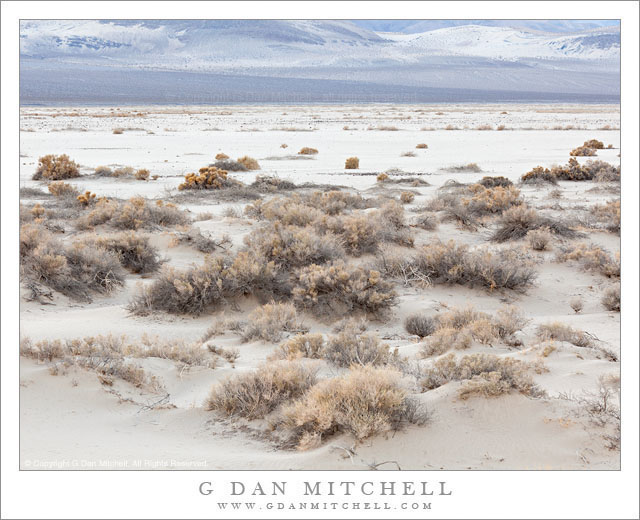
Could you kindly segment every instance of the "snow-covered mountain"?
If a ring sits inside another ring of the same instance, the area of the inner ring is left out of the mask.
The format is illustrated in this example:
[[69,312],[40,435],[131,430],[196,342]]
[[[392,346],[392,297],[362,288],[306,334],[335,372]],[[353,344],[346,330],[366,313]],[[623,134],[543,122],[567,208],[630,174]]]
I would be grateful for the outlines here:
[[[492,90],[535,90],[563,93],[615,94],[619,89],[620,32],[618,26],[600,26],[605,22],[583,22],[559,21],[529,21],[535,28],[527,29],[527,21],[518,21],[524,28],[508,27],[504,21],[481,21],[477,24],[459,25],[461,21],[414,21],[397,32],[375,32],[362,21],[300,20],[66,20],[32,20],[21,23],[21,59],[25,72],[35,68],[53,70],[80,66],[129,70],[182,71],[247,76],[362,81],[385,84],[435,88],[460,86]],[[400,28],[402,21],[370,21],[372,28]],[[451,22],[450,26],[415,32],[444,22]],[[537,85],[532,89],[531,82],[535,77]],[[573,32],[560,32],[564,26]]]

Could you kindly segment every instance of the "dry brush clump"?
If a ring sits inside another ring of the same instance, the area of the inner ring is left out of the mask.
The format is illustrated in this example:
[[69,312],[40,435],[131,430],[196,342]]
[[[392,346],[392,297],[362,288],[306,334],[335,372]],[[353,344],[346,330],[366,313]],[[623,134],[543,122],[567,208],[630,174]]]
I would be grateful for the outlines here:
[[397,353],[392,352],[387,345],[383,344],[376,335],[363,332],[357,320],[348,320],[337,334],[329,337],[320,354],[322,358],[339,367],[348,367],[356,365],[372,365],[377,366],[390,364],[397,359]]
[[38,158],[38,166],[32,178],[34,180],[46,180],[53,181],[79,177],[80,175],[78,164],[69,158],[66,154],[58,155],[51,154]]
[[609,201],[602,205],[596,205],[591,208],[590,212],[590,216],[596,224],[613,233],[620,233],[621,219],[621,201],[619,199]]
[[357,441],[392,430],[397,430],[405,423],[424,424],[427,419],[426,411],[415,402],[399,384],[400,374],[394,370],[369,366],[351,368],[345,375],[321,381],[309,389],[299,400],[283,407],[274,422],[275,431],[284,437],[283,444],[288,447],[295,447],[301,450],[317,447],[324,438],[342,432],[352,434]]
[[241,252],[234,258],[222,256],[206,256],[203,264],[182,271],[166,266],[149,286],[142,287],[130,303],[128,308],[132,313],[144,315],[154,311],[162,311],[175,314],[187,314],[198,315],[208,309],[219,306],[231,299],[245,295],[252,294],[265,299],[270,299],[289,292],[288,278],[279,271],[273,262],[268,262],[250,255],[245,252]]
[[466,164],[458,165],[454,165],[441,169],[444,171],[455,173],[479,173],[483,171],[480,166],[476,163],[470,163]]
[[480,219],[500,214],[513,206],[520,206],[523,202],[518,189],[513,186],[504,186],[485,187],[480,184],[467,185],[454,182],[448,182],[436,197],[429,202],[425,208],[434,211],[444,211],[443,220],[452,220],[469,229],[474,230],[481,224]]
[[248,168],[242,163],[227,158],[225,159],[218,159],[214,164],[210,165],[209,164],[209,168],[213,167],[217,168],[221,170],[230,171],[248,171]]
[[484,287],[490,290],[502,289],[523,290],[532,285],[536,277],[536,272],[530,263],[517,251],[507,249],[495,251],[484,249],[470,250],[467,245],[457,245],[453,240],[446,243],[436,241],[420,248],[417,254],[410,257],[399,255],[386,257],[382,255],[379,262],[384,272],[391,276],[400,278],[406,285],[413,284],[427,286],[433,284],[453,284]]
[[431,367],[426,370],[422,383],[423,390],[431,390],[442,386],[452,381],[464,381],[457,395],[463,399],[476,395],[487,397],[496,397],[510,392],[514,390],[529,397],[541,397],[546,394],[535,383],[531,375],[531,371],[541,371],[540,367],[512,358],[481,353],[466,355],[458,358],[453,352],[436,360]]
[[321,358],[324,345],[324,338],[322,334],[316,333],[302,333],[292,337],[280,345],[273,355],[273,359],[286,359],[291,361],[302,358],[317,359]]
[[222,189],[237,184],[237,181],[234,181],[228,178],[228,172],[211,165],[210,167],[206,167],[200,168],[198,174],[192,173],[185,174],[185,181],[178,186],[178,190],[191,190],[214,189]]
[[105,294],[109,293],[123,285],[124,275],[118,256],[113,252],[94,247],[85,241],[77,241],[66,245],[38,224],[24,224],[20,230],[20,266],[21,278],[24,282],[44,285],[69,297],[80,300],[91,301],[90,295],[95,292]]
[[357,157],[351,157],[346,159],[345,164],[345,169],[358,169],[359,167],[359,158]]
[[428,145],[425,143],[420,143],[416,145],[416,149],[428,149]]
[[420,353],[424,357],[430,357],[442,354],[452,349],[461,350],[470,348],[474,341],[481,344],[492,345],[496,343],[504,343],[510,346],[516,346],[522,343],[514,335],[528,323],[519,308],[512,306],[505,306],[499,309],[493,316],[476,310],[470,306],[462,308],[454,308],[433,318],[432,329]]
[[158,250],[150,244],[148,236],[136,234],[135,232],[131,231],[101,236],[92,239],[96,246],[102,249],[115,253],[123,267],[134,273],[143,274],[154,272],[159,269],[163,262],[160,258]]
[[[562,221],[540,215],[537,211],[522,204],[521,206],[510,208],[502,214],[498,222],[498,226],[491,236],[491,240],[498,242],[504,242],[512,240],[518,240],[525,237],[530,233],[536,230],[542,230],[550,233],[556,236],[567,238],[574,238],[578,236],[577,232],[570,228],[567,224]],[[533,236],[539,238],[543,235],[539,233]]]
[[544,227],[544,228],[533,229],[527,232],[526,237],[530,247],[535,251],[545,251],[549,249],[549,244],[553,241],[553,236],[548,228]]
[[602,356],[606,359],[613,362],[619,361],[616,353],[609,349],[599,344],[598,340],[589,333],[575,329],[561,322],[552,322],[539,325],[536,330],[536,336],[542,341],[547,341],[551,340],[565,342],[569,343],[580,348],[589,348],[596,352],[598,356]]
[[23,338],[20,343],[20,355],[43,362],[55,363],[50,372],[54,375],[59,373],[58,363],[67,368],[73,366],[94,371],[103,385],[112,386],[115,378],[122,380],[138,388],[155,392],[161,390],[162,386],[155,376],[150,376],[136,363],[126,358],[124,339],[109,335],[70,340],[45,340],[34,342],[27,338]]
[[608,310],[614,312],[620,312],[621,306],[621,290],[620,285],[616,285],[609,288],[604,291],[601,301],[602,305]]
[[79,194],[77,187],[65,182],[61,181],[51,182],[48,186],[48,191],[54,196],[60,198],[70,198],[77,197]]
[[314,155],[318,154],[318,150],[314,148],[308,147],[304,147],[297,153],[300,155]]
[[217,153],[215,157],[215,160],[222,160],[229,159],[229,156],[224,153],[220,152],[221,153]]
[[259,170],[260,166],[257,160],[248,156],[244,156],[237,159],[237,162],[241,164],[248,170]]
[[247,325],[243,332],[243,339],[245,342],[257,339],[274,343],[280,341],[284,333],[298,333],[308,330],[303,325],[294,305],[290,303],[279,303],[271,302],[255,309],[249,316]]
[[569,154],[571,156],[596,156],[596,150],[591,148],[587,146],[581,146],[572,150]]
[[524,184],[532,184],[549,183],[555,185],[559,182],[554,173],[553,173],[547,168],[541,166],[537,166],[528,172],[522,175],[520,182]]
[[498,186],[505,188],[513,185],[513,182],[505,177],[501,176],[485,176],[477,183],[486,188],[492,188]]
[[593,180],[597,182],[620,182],[620,166],[614,166],[601,160],[590,160],[583,164],[581,164],[572,156],[565,166],[555,165],[550,169],[537,166],[525,174],[521,178],[521,182],[525,184],[534,184],[544,182],[555,184],[560,180],[571,181],[589,181]]
[[76,220],[75,224],[78,229],[91,229],[99,225],[107,224],[117,229],[134,230],[145,228],[152,228],[186,225],[191,222],[189,216],[172,203],[165,203],[161,200],[157,200],[154,204],[142,197],[133,197],[127,201],[122,202],[104,198],[97,200],[92,210],[83,215]]
[[562,248],[556,259],[561,262],[572,261],[578,262],[585,270],[598,272],[609,278],[620,278],[620,261],[619,254],[613,257],[605,250],[601,247],[595,244],[588,244],[584,242]]
[[400,196],[400,199],[403,204],[407,204],[411,203],[415,199],[415,195],[413,192],[403,191]]
[[420,313],[416,313],[407,317],[404,321],[404,329],[410,334],[418,336],[422,338],[429,336],[435,332],[437,324],[436,318]]
[[272,222],[253,231],[244,238],[247,250],[257,253],[266,260],[275,262],[281,269],[290,269],[313,264],[321,264],[334,260],[344,258],[345,252],[340,240],[337,236],[329,232],[323,234],[316,232],[314,228],[289,225],[283,225],[278,222]]
[[[225,250],[231,245],[231,238],[225,234],[219,239],[212,238],[210,234],[203,234],[200,229],[196,227],[192,227],[185,232],[176,232],[170,246],[175,246],[179,244],[182,244],[190,246],[203,253],[212,253],[221,249]],[[208,219],[212,218],[214,216],[210,216]]]
[[312,265],[301,269],[295,281],[292,293],[295,303],[303,308],[314,310],[319,314],[340,315],[346,312],[359,311],[375,314],[381,313],[395,303],[396,294],[393,288],[393,284],[383,279],[379,272],[361,267],[350,267],[341,261],[320,265]]
[[240,417],[251,420],[264,418],[284,402],[301,397],[316,381],[316,374],[314,370],[299,362],[279,361],[274,361],[261,366],[255,371],[234,376],[221,383],[214,385],[206,402],[206,409],[210,411],[216,411],[230,417]]

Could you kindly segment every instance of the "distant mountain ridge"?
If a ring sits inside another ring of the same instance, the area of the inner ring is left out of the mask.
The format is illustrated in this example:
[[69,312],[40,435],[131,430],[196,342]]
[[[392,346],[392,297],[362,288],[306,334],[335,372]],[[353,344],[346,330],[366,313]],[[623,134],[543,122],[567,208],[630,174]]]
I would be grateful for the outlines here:
[[456,88],[462,85],[469,89],[525,91],[614,95],[619,93],[620,32],[618,26],[607,26],[608,21],[516,21],[525,27],[513,28],[503,20],[460,21],[428,20],[400,21],[266,20],[28,20],[21,23],[21,62],[24,70],[64,70],[81,66],[125,70],[181,71],[251,77],[271,77],[357,81],[370,84],[401,85],[419,88]]

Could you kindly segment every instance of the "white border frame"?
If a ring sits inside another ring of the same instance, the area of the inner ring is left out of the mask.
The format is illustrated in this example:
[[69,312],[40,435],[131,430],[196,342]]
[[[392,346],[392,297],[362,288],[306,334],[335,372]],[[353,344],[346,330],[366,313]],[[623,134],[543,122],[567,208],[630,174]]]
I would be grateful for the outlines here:
[[[263,518],[325,518],[420,518],[428,516],[451,518],[638,518],[638,235],[638,61],[638,2],[621,2],[531,2],[152,2],[2,2],[2,193],[2,283],[2,445],[2,518],[213,518],[221,514],[214,505],[225,498],[218,493],[207,498],[197,492],[201,481],[211,481],[215,489],[227,489],[228,481],[258,478],[264,481],[287,480],[291,489],[305,480],[447,481],[453,496],[432,498],[432,511],[305,511],[262,510],[255,513]],[[16,365],[18,343],[19,299],[17,279],[18,265],[18,147],[19,141],[18,34],[19,18],[298,18],[383,19],[458,18],[463,15],[470,19],[496,18],[519,19],[587,19],[618,18],[622,20],[622,110],[621,114],[622,184],[622,346],[623,418],[622,423],[623,455],[621,471],[539,472],[512,471],[428,472],[404,471],[400,473],[344,472],[264,472],[257,474],[242,472],[18,472],[18,415],[19,376]],[[224,512],[229,518],[246,518],[246,512]]]

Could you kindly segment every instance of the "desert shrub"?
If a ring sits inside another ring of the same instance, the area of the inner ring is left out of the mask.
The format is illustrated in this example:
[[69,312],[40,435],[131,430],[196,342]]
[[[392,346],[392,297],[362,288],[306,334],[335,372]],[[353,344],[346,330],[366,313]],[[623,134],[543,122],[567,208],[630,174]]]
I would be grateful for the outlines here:
[[420,228],[428,231],[432,231],[438,228],[438,220],[436,214],[429,212],[424,212],[416,217],[413,222],[413,225]]
[[21,276],[23,280],[39,283],[74,299],[89,301],[91,292],[108,293],[121,286],[124,281],[124,275],[117,256],[111,252],[93,247],[86,243],[77,241],[69,245],[65,245],[48,232],[34,224],[26,224],[21,227],[20,238],[20,252]]
[[405,191],[401,193],[400,198],[401,202],[405,204],[408,204],[412,202],[415,198],[415,197],[414,193],[406,191]]
[[361,332],[358,320],[349,320],[343,324],[339,333],[329,337],[321,352],[321,356],[336,366],[347,367],[354,365],[388,365],[394,356],[387,345],[381,343],[376,335]]
[[441,354],[451,349],[462,350],[470,348],[474,341],[490,345],[501,340],[509,345],[516,345],[520,343],[512,336],[523,327],[527,322],[522,315],[520,310],[511,306],[502,307],[493,317],[485,313],[476,311],[473,307],[469,306],[464,308],[455,308],[436,317],[434,323],[434,330],[429,336],[421,351],[423,358]]
[[597,152],[593,149],[589,147],[585,146],[581,146],[572,150],[569,154],[571,156],[595,156]]
[[216,160],[222,160],[229,159],[229,156],[224,153],[220,152],[221,153],[217,153],[215,157]]
[[231,417],[242,417],[250,420],[263,418],[284,402],[301,397],[316,381],[315,371],[298,362],[281,361],[267,363],[255,371],[234,376],[221,383],[214,385],[206,402],[206,409],[210,411],[216,411]]
[[21,339],[20,350],[20,356],[36,359],[40,361],[55,362],[68,366],[77,366],[81,368],[94,371],[102,383],[109,386],[113,384],[113,379],[117,378],[127,382],[138,388],[143,388],[153,391],[160,391],[162,387],[158,380],[153,376],[147,375],[143,369],[135,363],[126,360],[124,356],[131,356],[136,358],[147,357],[143,352],[133,352],[136,346],[131,344],[127,344],[126,337],[106,336],[99,335],[90,337],[67,340],[45,340],[34,342],[27,338]]
[[569,300],[569,304],[572,309],[573,309],[575,313],[579,313],[583,310],[584,306],[584,303],[580,297],[574,297]]
[[109,177],[113,176],[113,170],[110,168],[106,166],[99,166],[95,168],[94,173],[96,176],[105,177]]
[[592,139],[584,142],[583,146],[586,147],[594,149],[604,149],[604,144],[603,142],[596,139]]
[[124,133],[124,129],[122,128],[116,128],[111,132],[114,134],[119,135]]
[[331,215],[342,213],[346,210],[351,209],[360,209],[369,208],[377,205],[376,201],[371,199],[367,199],[363,197],[358,193],[354,194],[331,189],[330,191],[320,192],[322,191],[315,191],[308,195],[303,199],[304,203],[322,211],[324,213]]
[[245,207],[245,214],[251,217],[261,220],[277,221],[284,225],[293,225],[303,227],[310,225],[315,220],[322,216],[320,211],[303,203],[299,198],[279,197],[265,201],[260,199]]
[[531,170],[523,175],[520,180],[522,184],[531,184],[548,183],[556,185],[558,180],[554,174],[547,168],[540,166],[536,166]]
[[252,182],[250,186],[260,191],[269,193],[274,192],[292,190],[296,189],[297,187],[294,182],[282,179],[276,176],[257,175],[255,180]]
[[618,355],[613,351],[599,344],[594,337],[586,332],[574,329],[568,325],[558,322],[551,322],[553,323],[542,324],[537,327],[536,332],[536,336],[542,341],[558,341],[567,342],[577,347],[591,349],[599,357],[603,357],[608,360],[614,362],[618,361]]
[[194,227],[184,232],[177,232],[169,246],[174,246],[180,244],[185,244],[190,246],[203,253],[212,253],[220,249],[226,249],[231,243],[231,238],[225,234],[219,239],[212,238],[210,234],[203,234],[199,228]]
[[533,231],[543,229],[554,235],[569,238],[573,238],[579,235],[563,222],[539,215],[535,210],[524,205],[516,207],[512,207],[502,214],[498,223],[498,227],[491,236],[491,240],[498,242],[503,242],[511,240],[517,240],[523,238]]
[[274,354],[274,359],[286,359],[291,361],[303,357],[305,358],[318,359],[322,357],[322,351],[324,344],[324,339],[322,334],[314,334],[305,333],[295,335],[279,346],[278,350]]
[[553,322],[551,323],[539,325],[536,330],[536,335],[539,339],[544,341],[553,340],[567,342],[579,347],[592,347],[594,343],[592,337],[583,331],[579,331],[565,324],[558,322]]
[[412,151],[407,151],[409,152],[403,152],[401,155],[401,157],[417,157],[417,155],[416,153]]
[[135,178],[138,180],[148,180],[150,175],[150,171],[147,169],[138,169],[135,174]]
[[616,234],[620,232],[621,218],[621,201],[619,200],[612,200],[607,202],[603,205],[596,205],[591,208],[590,215],[598,224],[603,224],[605,229]]
[[76,197],[77,202],[81,205],[85,207],[86,207],[95,202],[96,196],[96,194],[89,191],[87,191],[83,194],[81,194]]
[[331,232],[340,237],[349,253],[356,256],[377,251],[381,243],[388,242],[393,242],[409,247],[413,246],[413,238],[404,221],[404,210],[396,201],[391,201],[374,212],[339,216],[324,216],[314,221],[314,226],[321,232]]
[[337,261],[320,266],[315,264],[301,269],[298,275],[292,292],[294,301],[302,307],[311,309],[321,313],[337,314],[358,310],[373,313],[378,313],[390,307],[395,301],[396,296],[391,283],[384,280],[378,271],[366,269],[359,267],[349,267],[341,261]]
[[221,170],[230,171],[247,171],[250,169],[246,165],[240,162],[229,159],[222,159],[217,161],[209,167],[214,167]]
[[195,266],[185,271],[179,271],[175,268],[165,267],[151,285],[142,287],[129,306],[131,312],[144,315],[151,311],[163,311],[176,314],[189,314],[200,315],[207,307],[218,305],[224,302],[229,291],[229,283],[226,279],[225,272],[228,268],[228,263],[221,257],[207,257],[202,266]]
[[596,170],[595,168],[586,167],[582,165],[573,157],[571,157],[566,165],[562,166],[553,166],[551,172],[558,180],[577,181],[582,181],[593,180]]
[[443,168],[443,170],[451,172],[460,173],[478,173],[482,172],[481,167],[476,163],[469,163],[467,164],[450,166],[446,168]]
[[65,154],[60,155],[46,155],[38,159],[38,166],[33,176],[33,180],[49,180],[53,181],[79,177],[80,175],[78,165]]
[[435,332],[436,326],[436,321],[433,317],[418,313],[417,314],[413,314],[407,317],[404,322],[404,328],[409,334],[416,335],[422,338],[429,336]]
[[351,157],[346,159],[345,164],[345,169],[358,169],[359,167],[359,158],[357,157]]
[[495,397],[515,390],[527,396],[540,397],[545,393],[535,385],[530,373],[535,368],[532,364],[511,358],[482,353],[467,355],[457,358],[455,354],[451,353],[433,362],[432,366],[426,372],[422,382],[423,390],[429,390],[437,388],[452,381],[465,381],[459,392],[460,398],[465,399],[473,395],[481,395],[487,397]]
[[573,246],[563,248],[558,256],[558,261],[576,261],[586,270],[599,272],[608,277],[620,277],[620,262],[619,257],[613,258],[609,253],[599,246],[594,244],[580,243]]
[[116,169],[113,171],[112,176],[117,177],[128,177],[134,175],[134,168],[133,168],[129,166],[125,166]]
[[56,181],[49,183],[48,188],[49,192],[56,197],[78,197],[79,193],[76,187],[68,183],[61,181]]
[[277,221],[255,230],[245,237],[245,243],[248,250],[257,253],[269,261],[274,261],[281,269],[288,269],[313,264],[322,264],[332,260],[336,260],[344,257],[345,253],[338,237],[330,233],[320,234],[310,227],[284,226]]
[[479,184],[472,184],[467,189],[468,196],[461,199],[462,205],[470,212],[475,215],[480,215],[497,213],[501,213],[513,206],[521,205],[522,201],[520,198],[520,191],[516,188],[512,186],[505,187],[499,186],[491,188],[486,188]]
[[505,177],[501,176],[485,176],[477,183],[486,188],[491,188],[499,186],[505,188],[513,185],[513,182]]
[[249,316],[247,326],[243,333],[243,341],[249,341],[255,339],[259,339],[274,343],[282,339],[283,332],[300,332],[306,330],[303,326],[298,316],[294,305],[290,303],[277,303],[271,302],[255,309]]
[[204,167],[199,169],[199,174],[189,173],[185,175],[185,181],[177,187],[180,190],[195,189],[223,189],[238,183],[227,178],[227,171],[219,169],[214,166],[212,167]]
[[454,284],[485,287],[490,290],[503,289],[522,290],[531,285],[535,279],[536,273],[529,263],[521,260],[515,263],[514,252],[509,250],[501,250],[494,252],[485,249],[472,251],[465,245],[456,245],[453,240],[445,244],[437,241],[424,246],[410,259],[383,259],[383,267],[389,275],[404,277],[405,283],[434,284]]
[[275,422],[275,427],[286,436],[285,445],[303,450],[315,447],[326,437],[339,432],[346,432],[361,440],[376,434],[399,428],[405,423],[425,423],[426,415],[399,385],[400,374],[394,370],[365,366],[354,367],[346,374],[340,377],[321,381],[309,389],[301,399],[284,407]]
[[281,148],[285,149],[288,148],[288,145],[285,143],[284,143],[280,145],[280,149]]
[[416,145],[416,149],[427,149],[428,147],[428,145],[424,143],[421,143]]
[[300,155],[313,155],[318,154],[318,150],[314,148],[307,147],[303,147],[298,153]]
[[549,245],[551,242],[553,237],[548,228],[540,228],[536,229],[533,229],[527,232],[526,238],[531,248],[536,251],[543,251],[547,250]]
[[615,285],[617,286],[610,287],[604,291],[603,296],[601,300],[602,305],[609,311],[620,312],[621,306],[621,292],[620,285]]
[[188,215],[171,203],[165,203],[161,200],[157,200],[155,204],[151,204],[145,199],[141,197],[133,197],[119,206],[119,211],[111,217],[110,222],[115,228],[134,230],[145,227],[162,226],[162,227],[180,225],[184,225],[190,222]]
[[245,156],[238,158],[237,162],[241,164],[248,170],[259,170],[260,166],[258,162],[254,159],[248,156]]
[[379,173],[376,178],[377,182],[383,183],[389,179],[389,176],[385,173]]
[[181,271],[166,266],[151,284],[142,288],[129,304],[129,310],[136,314],[147,314],[152,311],[162,311],[177,314],[188,314],[199,315],[208,308],[218,306],[235,297],[250,294],[265,298],[283,293],[288,294],[289,287],[274,264],[241,252],[233,259],[221,256],[206,256],[203,264]]
[[157,271],[162,264],[162,260],[160,260],[158,250],[149,243],[149,237],[137,234],[132,231],[104,236],[101,236],[95,239],[95,244],[100,248],[114,252],[117,256],[122,266],[134,273],[142,274]]
[[599,160],[588,160],[582,167],[588,174],[591,177],[597,182],[620,182],[620,166],[614,166],[606,162]]

